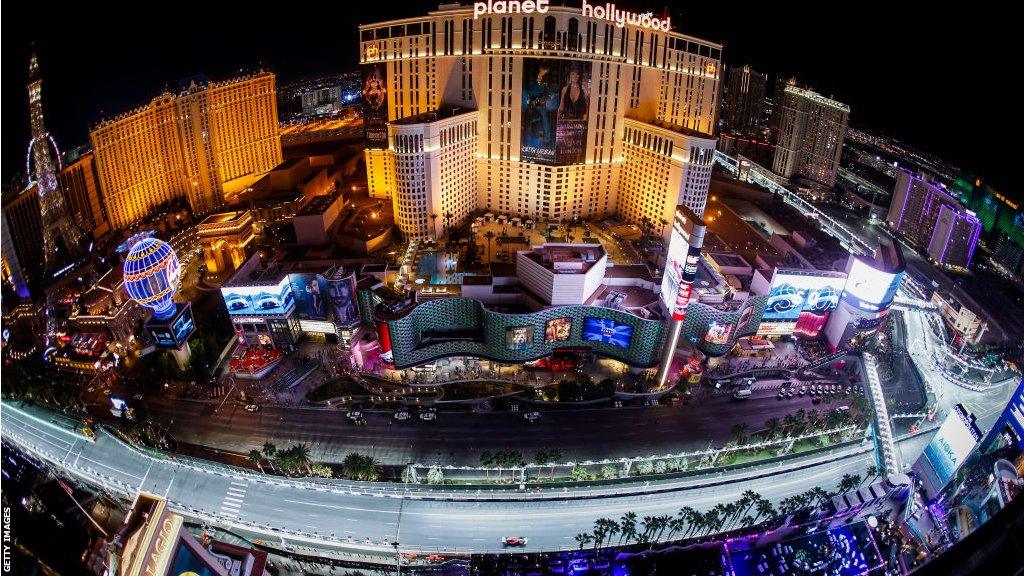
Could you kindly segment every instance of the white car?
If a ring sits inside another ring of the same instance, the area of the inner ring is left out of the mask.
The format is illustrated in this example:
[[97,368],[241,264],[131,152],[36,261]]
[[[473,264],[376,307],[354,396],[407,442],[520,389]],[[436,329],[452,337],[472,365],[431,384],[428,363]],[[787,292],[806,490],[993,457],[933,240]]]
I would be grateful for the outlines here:
[[347,418],[351,420],[359,420],[363,418],[363,414],[361,412],[357,411],[351,411],[346,414]]
[[409,412],[405,411],[396,412],[393,416],[394,420],[403,421],[409,419],[411,416]]
[[419,418],[424,421],[432,421],[436,419],[436,413],[432,412],[423,412],[419,414]]
[[535,411],[524,414],[524,419],[530,422],[533,422],[541,418],[541,414]]

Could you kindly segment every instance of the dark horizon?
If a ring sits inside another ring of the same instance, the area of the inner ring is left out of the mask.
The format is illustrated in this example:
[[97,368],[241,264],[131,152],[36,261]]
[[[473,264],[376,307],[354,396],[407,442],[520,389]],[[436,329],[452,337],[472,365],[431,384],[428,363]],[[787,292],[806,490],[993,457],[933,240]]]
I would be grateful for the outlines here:
[[[675,31],[724,44],[724,61],[731,66],[748,63],[762,73],[794,76],[802,83],[852,106],[851,125],[894,137],[981,176],[1009,197],[1022,196],[1013,184],[1011,149],[994,146],[1008,128],[998,121],[980,122],[977,117],[1015,109],[1010,70],[1009,24],[989,14],[921,15],[909,8],[852,11],[841,18],[842,26],[822,22],[814,6],[782,12],[774,5],[758,5],[727,11],[697,4],[671,8]],[[279,30],[267,28],[280,22],[246,11],[250,6],[238,3],[204,7],[203,22],[231,22],[231,29],[197,33],[188,22],[166,16],[141,28],[134,22],[137,10],[75,5],[62,10],[60,22],[48,23],[45,33],[19,22],[15,28],[9,18],[4,24],[3,183],[23,172],[28,136],[27,102],[24,85],[30,45],[35,42],[43,78],[43,99],[47,126],[63,150],[88,143],[88,127],[96,121],[145,103],[164,89],[190,77],[224,78],[241,69],[265,66],[277,72],[280,82],[306,75],[346,71],[356,67],[357,24],[420,15],[436,8],[436,2],[390,3],[385,10],[361,4],[348,9],[339,5],[317,14],[283,15]],[[661,3],[619,2],[622,7],[661,13]],[[565,5],[578,6],[578,0],[568,0]]]

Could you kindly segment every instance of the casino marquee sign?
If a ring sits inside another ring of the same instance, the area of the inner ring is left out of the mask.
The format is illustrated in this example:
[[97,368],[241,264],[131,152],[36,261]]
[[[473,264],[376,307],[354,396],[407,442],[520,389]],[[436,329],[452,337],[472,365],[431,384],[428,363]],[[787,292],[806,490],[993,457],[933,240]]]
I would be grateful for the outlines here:
[[[652,13],[637,13],[618,9],[614,3],[607,3],[599,5],[593,5],[583,0],[581,10],[583,16],[608,21],[621,28],[627,25],[669,32],[671,28],[670,17],[661,19],[653,17]],[[484,15],[499,14],[538,13],[542,14],[548,12],[550,0],[488,0],[484,2],[474,2],[474,20]]]

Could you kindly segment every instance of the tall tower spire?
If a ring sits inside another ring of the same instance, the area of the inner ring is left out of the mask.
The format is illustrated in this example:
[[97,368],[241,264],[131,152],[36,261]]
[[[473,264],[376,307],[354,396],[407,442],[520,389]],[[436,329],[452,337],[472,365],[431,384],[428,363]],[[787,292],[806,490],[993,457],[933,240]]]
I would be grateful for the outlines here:
[[29,102],[31,133],[28,162],[33,164],[28,172],[29,179],[37,182],[40,201],[45,266],[46,272],[51,273],[58,268],[68,254],[60,254],[60,244],[69,252],[78,252],[80,232],[77,226],[67,213],[67,203],[59,186],[56,175],[60,167],[60,155],[52,138],[46,129],[43,116],[41,97],[41,80],[37,57],[34,50],[30,58],[27,89]]

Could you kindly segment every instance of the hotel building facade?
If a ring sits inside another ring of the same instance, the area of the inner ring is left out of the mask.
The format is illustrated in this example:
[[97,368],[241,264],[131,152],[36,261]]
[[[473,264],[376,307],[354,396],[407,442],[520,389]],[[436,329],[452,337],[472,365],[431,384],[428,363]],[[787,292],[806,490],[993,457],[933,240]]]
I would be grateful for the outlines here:
[[90,135],[105,208],[112,229],[124,228],[145,218],[155,206],[184,198],[196,214],[207,213],[224,204],[227,197],[241,191],[282,161],[277,114],[275,77],[271,72],[260,73],[201,86],[194,83],[184,92],[177,94],[165,93],[155,98],[147,105],[102,122],[91,130]]
[[619,25],[601,16],[607,6],[547,7],[541,13],[534,3],[500,3],[508,13],[489,13],[479,6],[444,6],[426,16],[360,26],[360,60],[364,69],[364,120],[367,130],[366,162],[371,196],[392,198],[397,226],[409,237],[437,236],[445,227],[459,225],[476,208],[525,217],[564,220],[618,215],[633,223],[649,220],[657,230],[661,221],[672,222],[677,205],[683,204],[698,214],[703,214],[713,163],[721,46],[669,31],[669,26]]
[[850,112],[849,106],[816,93],[791,84],[784,87],[779,103],[778,141],[774,157],[772,170],[785,178],[802,177],[831,188],[836,182],[843,145]]

